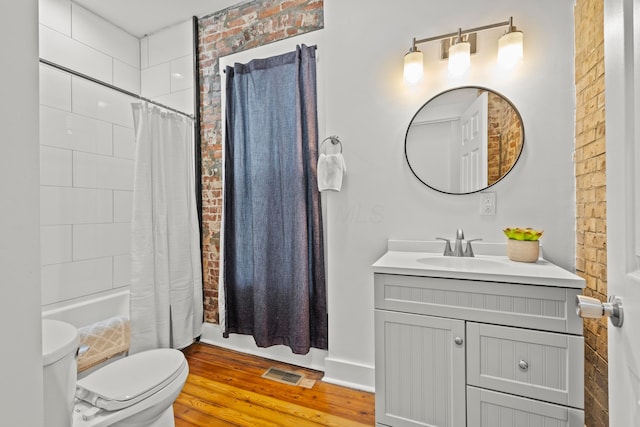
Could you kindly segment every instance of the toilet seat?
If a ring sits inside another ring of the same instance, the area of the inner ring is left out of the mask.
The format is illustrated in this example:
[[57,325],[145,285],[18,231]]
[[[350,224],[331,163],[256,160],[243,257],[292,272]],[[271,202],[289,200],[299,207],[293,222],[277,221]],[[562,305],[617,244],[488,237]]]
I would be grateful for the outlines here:
[[107,365],[79,380],[76,386],[76,397],[106,411],[117,411],[135,404],[145,399],[161,390],[176,379],[184,370],[187,361],[180,352],[170,349],[154,349],[129,356]]

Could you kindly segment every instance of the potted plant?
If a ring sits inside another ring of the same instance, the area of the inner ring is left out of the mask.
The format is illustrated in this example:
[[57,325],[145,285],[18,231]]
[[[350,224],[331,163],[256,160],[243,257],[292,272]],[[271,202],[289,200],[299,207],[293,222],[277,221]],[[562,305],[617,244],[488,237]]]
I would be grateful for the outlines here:
[[539,240],[543,233],[543,231],[530,228],[505,228],[503,231],[508,238],[507,245],[507,255],[510,260],[521,262],[536,262],[539,257]]

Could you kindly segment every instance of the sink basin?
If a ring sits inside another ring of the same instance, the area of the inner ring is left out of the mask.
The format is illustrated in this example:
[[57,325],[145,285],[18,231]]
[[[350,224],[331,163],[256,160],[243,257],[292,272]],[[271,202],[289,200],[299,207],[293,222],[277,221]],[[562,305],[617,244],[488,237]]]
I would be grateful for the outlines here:
[[474,257],[459,257],[441,256],[439,257],[430,257],[418,259],[417,261],[428,266],[454,270],[470,270],[494,268],[505,264],[498,260]]

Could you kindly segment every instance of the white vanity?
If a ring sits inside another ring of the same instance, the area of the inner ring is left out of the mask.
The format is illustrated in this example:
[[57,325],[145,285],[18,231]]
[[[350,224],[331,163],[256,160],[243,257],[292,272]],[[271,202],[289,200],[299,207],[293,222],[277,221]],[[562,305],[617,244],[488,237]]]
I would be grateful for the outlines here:
[[525,427],[584,427],[583,375],[584,357],[582,320],[575,313],[576,297],[585,285],[583,279],[542,259],[535,263],[518,263],[507,259],[505,246],[500,244],[474,244],[475,258],[443,257],[443,242],[389,241],[388,252],[373,264],[375,292],[376,420],[378,426]]

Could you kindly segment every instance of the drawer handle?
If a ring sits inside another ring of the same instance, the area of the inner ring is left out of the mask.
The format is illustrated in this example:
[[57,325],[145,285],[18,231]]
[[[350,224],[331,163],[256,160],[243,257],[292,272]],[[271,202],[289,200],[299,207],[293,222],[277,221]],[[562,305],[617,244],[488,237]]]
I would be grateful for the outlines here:
[[521,369],[526,371],[527,370],[529,366],[527,362],[524,360],[520,360],[518,364]]
[[464,341],[463,340],[461,337],[456,337],[454,340],[455,344],[460,345],[462,345]]

